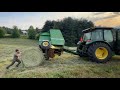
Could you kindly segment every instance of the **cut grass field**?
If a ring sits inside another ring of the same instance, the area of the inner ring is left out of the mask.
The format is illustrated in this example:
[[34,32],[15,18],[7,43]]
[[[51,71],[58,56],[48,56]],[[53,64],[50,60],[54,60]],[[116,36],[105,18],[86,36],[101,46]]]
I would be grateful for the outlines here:
[[113,60],[111,60],[105,64],[99,64],[92,62],[88,61],[88,59],[86,58],[80,58],[79,56],[70,54],[68,53],[63,53],[62,56],[58,57],[56,57],[50,61],[45,61],[41,66],[25,68],[20,67],[16,68],[13,66],[8,70],[6,70],[6,66],[10,64],[15,49],[18,48],[24,52],[27,48],[38,47],[38,41],[25,39],[13,39],[3,38],[5,39],[0,39],[0,77],[3,78],[120,78],[120,56],[116,56],[111,59]]

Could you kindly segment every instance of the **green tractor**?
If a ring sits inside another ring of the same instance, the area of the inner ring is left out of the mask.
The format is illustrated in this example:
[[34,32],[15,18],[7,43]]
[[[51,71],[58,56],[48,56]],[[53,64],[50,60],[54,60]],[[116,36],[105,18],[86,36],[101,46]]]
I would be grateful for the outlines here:
[[90,28],[83,30],[83,35],[80,40],[77,44],[77,53],[78,53],[80,57],[89,57],[89,61],[90,60],[94,62],[101,63],[105,63],[111,59],[113,55],[120,55],[120,30],[118,29],[113,28],[109,27],[93,27],[95,28]]
[[51,29],[47,32],[43,32],[40,34],[39,41],[39,46],[42,51],[43,52],[46,59],[47,60],[49,60],[49,58],[54,58],[57,54],[57,56],[61,56],[61,55],[63,52],[63,47],[65,43],[64,37],[63,36],[60,30],[58,29]]

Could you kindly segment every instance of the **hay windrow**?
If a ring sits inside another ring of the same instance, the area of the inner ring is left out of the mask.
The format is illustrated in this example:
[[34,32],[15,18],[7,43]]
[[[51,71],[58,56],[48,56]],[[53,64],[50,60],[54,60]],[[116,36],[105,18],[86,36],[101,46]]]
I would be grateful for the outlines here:
[[33,47],[35,48],[32,47],[27,49],[23,52],[22,51],[22,55],[21,58],[22,56],[23,66],[27,67],[31,67],[38,66],[43,63],[44,59],[44,55],[43,54],[38,47]]

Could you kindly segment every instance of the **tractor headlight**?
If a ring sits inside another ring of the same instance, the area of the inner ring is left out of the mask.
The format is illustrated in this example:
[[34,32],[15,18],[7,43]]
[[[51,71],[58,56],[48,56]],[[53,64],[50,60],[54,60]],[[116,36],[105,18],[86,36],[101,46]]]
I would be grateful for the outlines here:
[[49,46],[49,42],[45,41],[44,43],[43,41],[43,46],[45,47]]
[[51,46],[49,41],[43,41],[40,46],[41,46],[42,49],[49,49],[50,47]]

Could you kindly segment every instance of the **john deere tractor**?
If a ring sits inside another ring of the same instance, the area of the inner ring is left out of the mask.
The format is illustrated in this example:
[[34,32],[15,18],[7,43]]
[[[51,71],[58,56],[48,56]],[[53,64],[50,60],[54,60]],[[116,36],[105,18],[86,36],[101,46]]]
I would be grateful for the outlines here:
[[63,36],[60,30],[58,29],[51,29],[47,32],[44,32],[40,33],[39,42],[39,46],[41,50],[42,50],[45,55],[46,60],[49,60],[49,58],[54,58],[56,55],[59,56],[61,55],[63,51],[63,47],[65,43],[64,37]]
[[77,48],[77,54],[78,52],[79,56],[84,57],[89,57],[90,60],[94,62],[101,63],[105,63],[110,60],[113,55],[120,55],[120,30],[118,29],[113,28],[109,27],[93,27],[95,28],[90,28],[83,30],[83,35],[80,40],[77,44],[78,45]]

